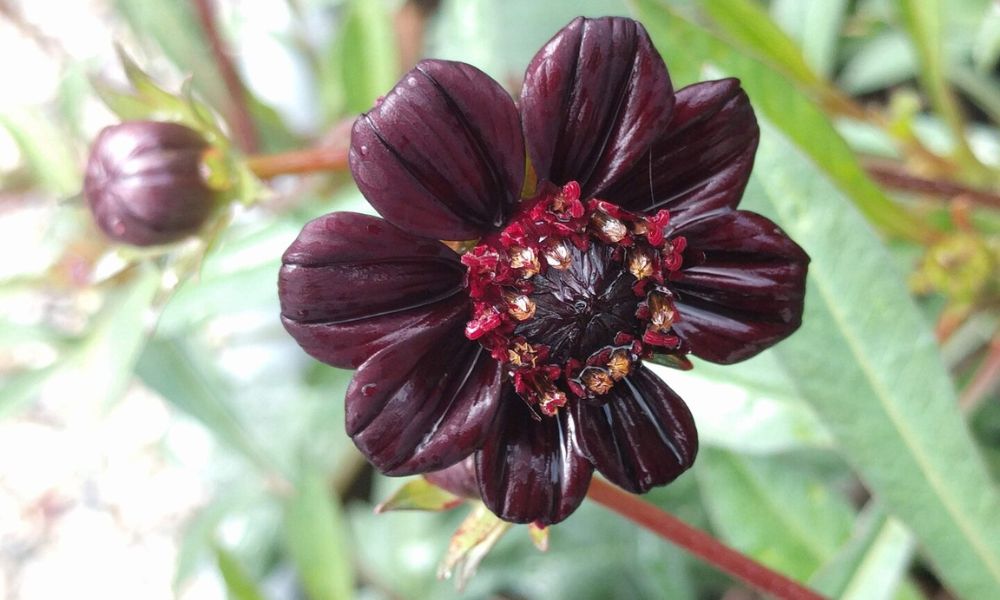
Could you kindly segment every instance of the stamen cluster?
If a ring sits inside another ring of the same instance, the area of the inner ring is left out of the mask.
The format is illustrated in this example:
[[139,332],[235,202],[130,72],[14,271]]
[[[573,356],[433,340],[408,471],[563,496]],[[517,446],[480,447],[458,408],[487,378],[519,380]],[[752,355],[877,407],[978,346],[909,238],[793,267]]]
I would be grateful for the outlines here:
[[[518,394],[531,406],[552,417],[570,396],[600,402],[615,384],[631,372],[636,362],[654,352],[677,352],[681,341],[671,330],[677,315],[667,281],[681,267],[685,237],[666,238],[664,232],[669,222],[669,213],[665,209],[648,216],[637,215],[601,199],[580,200],[580,184],[573,181],[561,187],[545,186],[534,198],[523,201],[504,229],[481,240],[460,259],[467,268],[467,287],[473,303],[473,316],[464,329],[467,338],[479,341],[496,360],[503,362]],[[607,344],[586,356],[552,357],[552,347],[546,341],[518,335],[519,326],[536,318],[535,278],[550,269],[572,270],[574,255],[588,251],[594,243],[610,248],[610,261],[633,277],[632,291],[638,299],[632,325],[617,332]]]

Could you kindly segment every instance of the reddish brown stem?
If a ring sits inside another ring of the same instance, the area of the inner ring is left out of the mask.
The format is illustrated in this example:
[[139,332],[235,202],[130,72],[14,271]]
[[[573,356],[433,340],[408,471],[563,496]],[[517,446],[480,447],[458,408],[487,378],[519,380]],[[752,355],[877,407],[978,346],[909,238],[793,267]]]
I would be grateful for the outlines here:
[[348,151],[344,149],[318,147],[308,149],[292,151],[278,154],[264,155],[255,155],[247,158],[246,162],[251,171],[261,179],[267,179],[286,174],[303,174],[319,172],[339,172],[346,171],[348,167]]
[[231,58],[227,45],[219,33],[213,3],[209,0],[192,0],[206,40],[210,47],[212,54],[229,96],[229,104],[227,112],[227,119],[232,128],[234,137],[243,152],[255,152],[259,146],[256,129],[248,104],[247,92]]
[[940,179],[929,179],[910,174],[899,168],[880,164],[867,164],[866,169],[873,179],[884,186],[899,190],[948,198],[960,196],[973,203],[1000,209],[1000,194],[971,187],[955,181]]
[[1000,334],[996,334],[991,341],[987,355],[984,359],[961,395],[959,401],[960,408],[967,414],[975,410],[979,403],[1000,384]]
[[651,504],[602,480],[594,478],[587,495],[590,499],[683,548],[721,570],[743,581],[761,591],[783,600],[823,600],[822,596],[789,578],[774,571],[723,544],[707,533],[688,525]]

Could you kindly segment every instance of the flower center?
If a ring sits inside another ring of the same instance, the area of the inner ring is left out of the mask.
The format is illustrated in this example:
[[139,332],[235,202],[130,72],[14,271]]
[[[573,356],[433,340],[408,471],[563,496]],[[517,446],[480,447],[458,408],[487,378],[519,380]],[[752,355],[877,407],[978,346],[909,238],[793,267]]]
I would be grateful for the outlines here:
[[548,185],[534,198],[524,201],[503,231],[488,236],[461,258],[468,269],[467,286],[473,305],[473,318],[466,324],[466,337],[480,342],[494,358],[506,364],[508,374],[521,398],[547,415],[554,415],[571,397],[598,402],[645,357],[656,351],[680,355],[678,338],[671,331],[676,315],[668,282],[671,274],[679,269],[686,239],[663,237],[670,216],[664,209],[651,216],[636,215],[600,199],[581,201],[579,184],[572,182],[560,188]]

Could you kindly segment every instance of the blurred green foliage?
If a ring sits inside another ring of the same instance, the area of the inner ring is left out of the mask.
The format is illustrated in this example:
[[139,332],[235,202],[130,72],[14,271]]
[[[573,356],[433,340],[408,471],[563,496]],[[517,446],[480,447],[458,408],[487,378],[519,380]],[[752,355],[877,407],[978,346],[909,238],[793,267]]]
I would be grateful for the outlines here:
[[[271,151],[320,143],[345,145],[349,123],[421,56],[470,61],[515,91],[530,56],[574,15],[630,15],[644,22],[678,86],[719,76],[739,76],[757,111],[763,137],[744,205],[778,221],[812,256],[804,326],[791,340],[744,364],[724,368],[698,363],[692,372],[664,375],[693,406],[704,447],[695,469],[673,485],[649,493],[650,500],[763,562],[835,598],[928,598],[943,588],[958,598],[988,598],[1000,588],[1000,343],[998,335],[1000,228],[1000,8],[988,0],[829,0],[663,0],[509,1],[286,0],[284,30],[272,37],[304,74],[295,105],[278,106],[250,82],[269,65],[238,62],[247,84],[246,102],[263,149]],[[372,474],[343,432],[343,397],[350,373],[311,362],[280,327],[275,284],[281,254],[306,220],[332,210],[370,210],[343,173],[277,182],[253,207],[238,213],[213,247],[192,245],[144,255],[104,244],[76,198],[90,130],[81,123],[102,95],[123,112],[137,108],[126,98],[109,95],[106,79],[118,67],[63,59],[64,82],[50,104],[0,111],[0,127],[17,151],[17,165],[0,172],[4,195],[27,207],[44,205],[45,234],[32,249],[3,246],[5,253],[30,252],[33,261],[0,270],[0,418],[18,418],[50,390],[77,389],[80,403],[109,405],[134,388],[149,390],[211,435],[210,501],[186,521],[174,584],[179,591],[200,570],[213,569],[232,599],[293,598],[715,598],[735,584],[682,552],[590,504],[551,531],[548,552],[537,551],[523,526],[504,534],[462,593],[434,576],[453,532],[470,508],[374,515],[372,509],[405,482]],[[191,3],[165,0],[116,0],[108,17],[158,77],[190,80],[191,93],[231,130],[231,100]],[[241,45],[254,44],[260,27],[222,1],[224,36]],[[875,170],[887,166],[908,176],[908,185],[883,185]],[[954,263],[954,248],[975,248],[975,264]],[[23,319],[23,307],[35,302],[59,308]],[[947,193],[912,182],[953,183]],[[314,115],[309,129],[296,124],[301,113]]]

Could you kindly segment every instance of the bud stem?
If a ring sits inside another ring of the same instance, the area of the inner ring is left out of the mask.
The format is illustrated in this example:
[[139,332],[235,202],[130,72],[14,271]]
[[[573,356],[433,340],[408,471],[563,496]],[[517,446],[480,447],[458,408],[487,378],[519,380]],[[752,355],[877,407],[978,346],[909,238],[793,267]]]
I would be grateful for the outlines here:
[[598,478],[593,478],[588,493],[590,499],[619,514],[648,530],[670,541],[719,569],[747,583],[760,591],[783,600],[824,600],[822,596],[787,577],[766,567],[743,554],[723,544],[707,533],[688,525],[644,500]]
[[263,179],[268,179],[287,174],[302,174],[318,172],[337,172],[346,171],[348,167],[348,153],[346,149],[337,149],[320,147],[291,151],[283,153],[264,155],[254,155],[247,157],[246,164],[254,174]]

